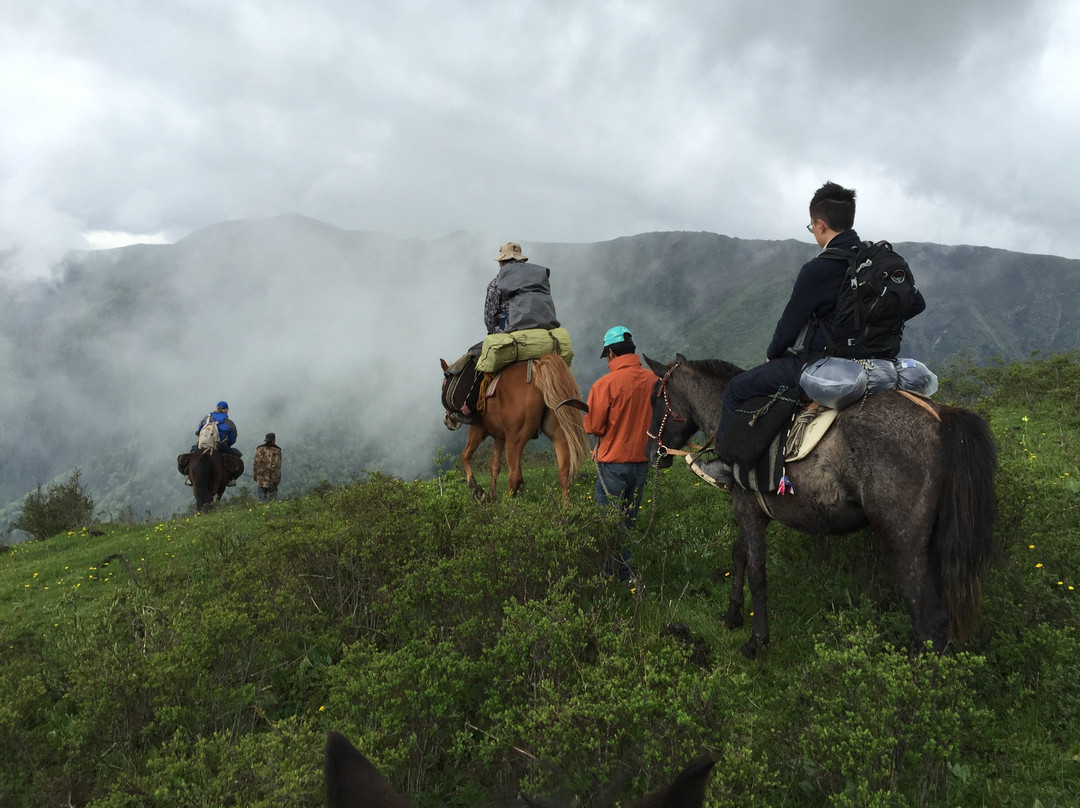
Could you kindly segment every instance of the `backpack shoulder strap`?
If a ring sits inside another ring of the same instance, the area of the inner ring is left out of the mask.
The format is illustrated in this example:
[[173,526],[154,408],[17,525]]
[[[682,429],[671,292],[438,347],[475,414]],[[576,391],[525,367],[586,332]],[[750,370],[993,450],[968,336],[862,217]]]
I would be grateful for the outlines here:
[[834,247],[828,247],[820,252],[817,257],[843,260],[849,261],[856,255],[855,251]]

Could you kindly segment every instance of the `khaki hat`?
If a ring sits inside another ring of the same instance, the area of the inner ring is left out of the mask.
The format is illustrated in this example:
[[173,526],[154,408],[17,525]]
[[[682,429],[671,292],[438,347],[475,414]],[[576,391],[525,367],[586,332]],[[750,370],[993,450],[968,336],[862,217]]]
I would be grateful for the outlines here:
[[499,253],[493,260],[500,262],[503,261],[516,260],[525,261],[529,260],[522,253],[522,249],[520,245],[512,242],[509,242],[502,245],[499,249]]

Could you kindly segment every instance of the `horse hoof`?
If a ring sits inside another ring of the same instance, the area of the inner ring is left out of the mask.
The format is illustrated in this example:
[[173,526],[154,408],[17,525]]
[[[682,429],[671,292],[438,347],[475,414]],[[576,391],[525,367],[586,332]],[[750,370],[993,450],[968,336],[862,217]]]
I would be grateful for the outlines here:
[[748,642],[740,649],[741,653],[749,659],[754,660],[758,658],[761,653],[763,653],[769,644],[769,638],[767,634],[764,638],[759,638],[752,635]]
[[726,628],[733,630],[741,627],[744,623],[744,619],[741,614],[729,614],[724,616],[723,621]]

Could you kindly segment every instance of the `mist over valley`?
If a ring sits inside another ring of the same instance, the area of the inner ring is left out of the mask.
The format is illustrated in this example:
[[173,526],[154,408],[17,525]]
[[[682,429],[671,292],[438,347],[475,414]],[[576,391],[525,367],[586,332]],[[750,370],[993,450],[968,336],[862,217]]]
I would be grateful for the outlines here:
[[[483,292],[498,268],[492,258],[501,242],[519,240],[531,262],[548,266],[558,316],[575,341],[573,370],[584,393],[605,368],[598,354],[606,328],[619,323],[633,331],[640,352],[667,362],[677,350],[693,358],[722,358],[747,366],[759,362],[799,267],[817,252],[811,243],[738,239],[707,232],[657,232],[594,243],[568,244],[529,242],[525,233],[456,233],[434,240],[404,239],[373,232],[344,230],[311,218],[289,216],[213,224],[171,245],[143,245],[68,255],[54,279],[6,286],[10,312],[0,325],[0,365],[5,381],[0,398],[6,426],[0,433],[0,515],[4,526],[15,517],[26,492],[79,470],[101,514],[165,517],[188,509],[193,501],[174,465],[177,454],[191,448],[197,423],[221,399],[228,400],[246,462],[267,432],[275,432],[284,451],[283,496],[305,490],[324,480],[337,484],[376,469],[408,479],[432,473],[439,451],[456,454],[465,436],[445,430],[439,401],[440,357],[452,362],[483,337]],[[897,242],[929,304],[907,327],[904,353],[936,367],[962,351],[980,361],[1080,348],[1080,315],[1070,303],[1080,297],[1080,261],[979,247]],[[865,232],[863,238],[884,238],[889,234]]]

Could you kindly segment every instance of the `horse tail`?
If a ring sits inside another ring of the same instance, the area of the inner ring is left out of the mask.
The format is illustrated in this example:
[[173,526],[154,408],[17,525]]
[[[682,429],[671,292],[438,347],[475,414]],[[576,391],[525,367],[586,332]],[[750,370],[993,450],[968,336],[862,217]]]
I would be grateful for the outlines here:
[[969,410],[946,406],[941,409],[941,445],[943,465],[943,481],[932,540],[932,548],[937,557],[943,600],[950,618],[950,627],[953,638],[961,641],[967,639],[973,631],[982,593],[982,577],[992,550],[992,534],[997,515],[997,504],[994,483],[997,461],[996,451],[990,430],[985,420]]
[[588,446],[586,434],[584,430],[584,416],[580,410],[571,406],[558,406],[570,399],[582,400],[580,388],[565,362],[558,355],[550,354],[538,358],[534,366],[534,379],[544,398],[545,405],[554,412],[561,428],[566,437],[569,451],[569,478],[572,482],[576,477],[583,461],[588,456]]

